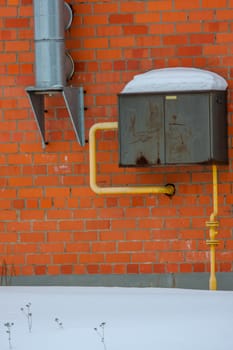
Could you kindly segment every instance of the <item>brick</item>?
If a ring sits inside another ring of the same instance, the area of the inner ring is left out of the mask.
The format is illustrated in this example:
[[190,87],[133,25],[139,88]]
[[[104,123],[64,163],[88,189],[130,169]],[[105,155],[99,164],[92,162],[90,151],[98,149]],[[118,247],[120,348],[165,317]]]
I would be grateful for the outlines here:
[[73,268],[73,272],[76,274],[85,274],[87,271],[86,266],[76,265],[74,265]]
[[187,252],[185,255],[185,260],[188,262],[203,262],[201,263],[209,261],[209,252],[199,252],[195,251],[193,252]]
[[135,23],[151,23],[160,22],[160,13],[155,12],[149,13],[150,12],[146,13],[135,14],[134,19]]
[[135,45],[135,38],[136,37],[132,36],[127,35],[129,36],[119,37],[114,37],[110,38],[110,43],[109,47],[112,48],[113,48],[131,47]]
[[104,254],[86,254],[82,253],[84,254],[80,254],[79,258],[79,262],[82,264],[83,263],[93,264],[94,263],[100,263],[104,262],[105,258],[104,260]]
[[123,24],[132,23],[134,22],[134,18],[133,14],[112,14],[110,15],[109,16],[109,23],[112,24]]
[[45,238],[44,233],[38,233],[33,232],[29,233],[20,233],[20,241],[23,242],[44,242]]
[[193,266],[193,272],[205,272],[206,270],[205,264],[203,263],[194,263]]
[[193,44],[202,44],[200,43],[210,44],[215,42],[215,38],[213,34],[190,34],[190,43]]
[[127,232],[125,236],[127,240],[150,240],[151,238],[150,233],[147,229],[146,231],[141,230],[139,231],[131,231]]
[[[16,32],[14,32],[11,30],[6,30],[2,29],[1,31],[0,29],[0,38],[3,40],[15,40],[17,36],[16,37]],[[7,13],[9,9],[7,9],[6,11]]]
[[123,26],[123,31],[124,35],[135,34],[133,35],[147,34],[148,32],[148,26],[146,25],[127,25]]
[[15,233],[7,232],[9,233],[1,233],[0,231],[0,238],[1,242],[16,242],[18,237],[19,236]]
[[174,7],[175,11],[177,8],[178,10],[181,9],[187,9],[191,10],[194,9],[199,8],[200,4],[199,6],[199,0],[192,0],[192,2],[191,3],[186,1],[187,0],[175,0]]
[[139,272],[139,265],[137,264],[128,264],[127,267],[127,273],[134,273],[138,274]]
[[21,188],[23,189],[19,189],[18,194],[19,198],[38,198],[42,197],[42,192],[43,192],[41,188]]
[[73,265],[62,265],[61,268],[61,273],[64,274],[71,274],[73,271]]
[[153,36],[152,38],[150,37],[145,37],[139,36],[141,37],[135,37],[136,45],[140,47],[148,47],[153,46],[151,47],[158,46],[161,44],[161,40],[160,36]]
[[77,254],[54,254],[52,258],[54,264],[73,264],[77,263]]
[[162,22],[183,22],[187,21],[188,17],[187,13],[183,11],[176,11],[174,12],[169,11],[162,13]]
[[97,233],[95,232],[91,232],[85,231],[87,232],[80,232],[74,233],[74,241],[89,241],[89,240],[93,241],[97,240]]
[[5,43],[5,48],[6,52],[10,52],[25,51],[29,51],[30,47],[30,46],[29,42],[25,41],[21,42],[23,41],[18,42],[14,41],[9,41]]
[[81,219],[77,220],[73,219],[71,220],[63,220],[59,221],[58,226],[61,231],[73,231],[82,230],[83,228],[83,220]]
[[93,264],[89,264],[91,265],[87,265],[87,272],[90,274],[94,274],[99,273],[99,265]]
[[201,23],[197,22],[199,23],[186,23],[176,24],[176,29],[178,33],[194,33],[201,32]]
[[144,218],[146,219],[141,219],[138,224],[141,229],[153,227],[154,228],[162,228],[164,225],[164,219],[162,218],[157,218],[153,219],[149,218]]
[[[97,35],[101,37],[104,36],[119,36],[123,34],[123,31],[125,27],[126,26],[122,27],[117,24],[115,25],[106,25],[100,26],[96,28],[97,32]],[[93,32],[93,34],[92,37],[94,34]]]
[[186,44],[188,43],[188,39],[187,35],[168,35],[163,37],[163,43],[166,45],[173,45],[177,44],[178,45],[182,44]]
[[227,263],[223,262],[225,263],[220,263],[219,266],[219,271],[222,272],[227,272],[231,271],[231,262]]
[[146,252],[140,253],[136,252],[136,253],[134,252],[132,256],[131,261],[134,263],[145,263],[149,262],[150,263],[155,262],[156,258],[156,253],[154,252]]
[[11,203],[12,205],[11,200],[0,200],[0,208],[3,209],[11,209]]
[[5,21],[5,28],[28,28],[30,24],[29,19],[27,18],[6,18]]
[[0,220],[7,221],[12,220],[16,220],[16,212],[14,210],[6,209],[4,210],[0,210]]
[[147,263],[143,264],[139,264],[139,273],[144,273],[142,274],[146,273],[145,274],[149,273],[149,274],[153,273],[153,265],[150,263]]
[[8,155],[8,162],[10,165],[15,164],[13,165],[18,164],[16,165],[31,164],[32,162],[32,158],[30,154],[12,154]]
[[222,8],[227,7],[227,1],[225,0],[203,0],[202,4],[203,8]]
[[100,265],[99,268],[99,273],[102,274],[111,274],[112,272],[112,265],[103,264],[105,265]]
[[165,264],[163,264],[157,263],[153,265],[153,272],[156,273],[163,273],[167,272],[165,270]]
[[[166,266],[166,272],[169,273],[178,273],[179,271],[179,264],[168,263]],[[174,284],[175,286],[175,281]]]
[[18,244],[14,246],[14,253],[18,254],[23,253],[23,254],[32,253],[36,253],[38,250],[37,244],[32,244],[29,243],[25,244]]
[[148,5],[148,11],[159,11],[172,10],[173,6],[172,1],[170,0],[165,0],[161,1],[155,1],[157,2],[152,1],[148,1],[147,7]]
[[134,217],[141,217],[145,218],[143,217],[148,217],[150,213],[149,208],[139,208],[136,207],[132,208],[126,208],[125,214],[127,218]]
[[217,10],[216,13],[216,19],[219,20],[230,20],[232,19],[233,11],[233,10],[228,9],[226,10]]
[[109,253],[107,254],[106,255],[106,262],[109,263],[129,263],[131,259],[130,258],[130,254],[126,253],[113,254]]
[[44,255],[33,254],[30,254],[26,255],[26,263],[28,264],[43,265],[50,264],[51,260],[51,255],[47,255],[43,254]]
[[77,242],[79,243],[67,243],[66,246],[66,252],[90,252],[90,244],[85,242],[80,242],[82,243]]
[[98,49],[104,48],[108,48],[109,46],[109,42],[108,38],[100,38],[97,37],[93,38],[89,38],[85,39],[84,44],[84,48],[88,48],[86,49],[93,48],[100,48]]
[[50,242],[57,242],[66,241],[70,241],[72,237],[72,234],[69,232],[48,232],[47,235],[47,241]]
[[20,187],[31,186],[32,186],[32,178],[30,177],[12,177],[10,178],[9,178],[8,182],[9,186],[15,187],[14,186]]
[[83,17],[83,24],[86,25],[96,25],[94,26],[98,25],[107,24],[108,22],[108,16],[106,15],[99,14],[95,15],[87,15]]
[[68,197],[70,193],[70,189],[68,188],[55,187],[53,188],[47,188],[45,193],[46,197]]
[[44,218],[44,211],[42,210],[21,210],[20,215],[21,220],[43,220]]
[[47,271],[47,267],[44,265],[38,265],[40,266],[35,266],[35,274],[38,275],[45,275]]
[[193,268],[192,264],[185,263],[181,263],[180,266],[180,272],[183,273],[191,273],[193,272]]
[[188,19],[189,17],[190,22],[195,21],[199,21],[204,19],[205,21],[205,22],[216,19],[215,18],[215,11],[214,9],[210,10],[205,9],[201,8],[203,9],[189,12]]
[[110,231],[106,231],[106,232],[104,231],[100,233],[100,240],[104,241],[108,241],[123,240],[124,238],[124,232],[122,231],[116,231],[112,230]]
[[109,252],[114,251],[116,250],[116,246],[115,242],[97,242],[92,244],[92,250],[94,253],[97,252]]
[[169,252],[160,252],[159,255],[159,260],[161,263],[172,262],[180,262],[184,261],[184,256],[183,252],[175,252],[171,251]]
[[130,241],[132,242],[128,241],[130,242],[119,242],[118,245],[118,250],[121,251],[135,252],[136,251],[142,251],[143,246],[142,242]]
[[86,229],[89,230],[102,230],[107,229],[107,231],[110,227],[110,221],[108,220],[87,220],[86,223]]
[[94,4],[94,13],[105,13],[107,14],[112,13],[116,13],[118,10],[118,4],[116,3],[103,3],[99,4]]
[[149,34],[158,34],[156,35],[169,34],[174,33],[175,29],[175,25],[172,23],[157,23],[155,24],[151,24],[149,27]]
[[35,154],[34,159],[35,164],[42,164],[57,163],[57,156],[58,158],[57,154]]
[[216,43],[222,44],[223,43],[228,43],[232,41],[233,35],[232,33],[217,33],[216,36]]
[[151,53],[153,57],[159,57],[159,58],[163,57],[172,56],[176,56],[175,49],[174,47],[160,47],[156,48],[153,48],[151,49]]
[[140,12],[145,12],[145,7],[146,3],[144,2],[134,1],[128,2],[130,1],[121,1],[119,5],[120,5],[120,8],[121,12],[133,13]]
[[159,240],[161,241],[150,241],[144,242],[144,250],[147,251],[156,251],[167,250],[171,249],[171,245],[170,241],[165,241]]

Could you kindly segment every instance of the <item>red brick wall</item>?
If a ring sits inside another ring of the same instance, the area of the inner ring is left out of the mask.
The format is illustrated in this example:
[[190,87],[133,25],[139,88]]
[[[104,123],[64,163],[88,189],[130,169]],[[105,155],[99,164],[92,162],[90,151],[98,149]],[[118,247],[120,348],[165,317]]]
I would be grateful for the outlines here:
[[[18,275],[43,274],[133,273],[200,272],[209,271],[209,249],[204,241],[209,237],[205,224],[212,211],[212,175],[210,166],[161,167],[150,169],[118,169],[117,138],[114,132],[100,133],[98,139],[98,181],[100,185],[151,184],[175,183],[176,195],[171,199],[163,195],[96,195],[89,188],[88,144],[83,148],[77,143],[67,111],[60,97],[46,98],[46,137],[50,143],[43,151],[38,130],[24,88],[34,84],[34,72],[33,15],[32,0],[0,0],[0,187],[0,255],[9,265],[13,264]],[[154,1],[92,0],[84,1],[72,0],[72,4],[75,14],[72,26],[66,35],[66,44],[75,62],[75,74],[71,84],[82,85],[86,91],[85,105],[88,109],[85,113],[86,140],[90,126],[96,122],[117,120],[117,95],[123,87],[134,75],[151,69],[173,66],[190,66],[211,70],[223,76],[229,82],[229,166],[219,166],[219,236],[220,244],[217,249],[217,271],[232,271],[233,247],[233,183],[233,153],[232,149],[233,123],[232,113],[233,43],[233,0],[170,0]]]

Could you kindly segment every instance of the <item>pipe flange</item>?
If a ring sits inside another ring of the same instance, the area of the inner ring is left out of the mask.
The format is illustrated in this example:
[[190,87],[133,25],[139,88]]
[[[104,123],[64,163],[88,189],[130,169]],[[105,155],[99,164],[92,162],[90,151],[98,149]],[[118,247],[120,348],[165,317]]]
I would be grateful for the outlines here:
[[176,191],[175,185],[170,183],[166,184],[165,186],[169,191],[169,193],[165,193],[166,196],[173,197],[175,195]]
[[207,221],[206,224],[207,227],[219,227],[219,222],[217,221]]
[[206,244],[210,246],[217,246],[219,244],[219,240],[209,239],[211,240],[206,240]]

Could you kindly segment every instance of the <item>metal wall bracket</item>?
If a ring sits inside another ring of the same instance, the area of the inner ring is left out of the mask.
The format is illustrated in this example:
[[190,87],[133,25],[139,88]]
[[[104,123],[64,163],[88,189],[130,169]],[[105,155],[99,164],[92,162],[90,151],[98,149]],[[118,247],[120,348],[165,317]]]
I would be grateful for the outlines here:
[[63,87],[47,89],[40,88],[34,87],[28,87],[26,90],[28,95],[33,112],[42,140],[42,146],[45,147],[47,143],[45,136],[45,119],[44,115],[45,111],[45,105],[44,101],[45,95],[50,96],[56,93],[61,93],[64,99],[77,139],[81,146],[85,145],[84,119],[84,92],[82,87]]

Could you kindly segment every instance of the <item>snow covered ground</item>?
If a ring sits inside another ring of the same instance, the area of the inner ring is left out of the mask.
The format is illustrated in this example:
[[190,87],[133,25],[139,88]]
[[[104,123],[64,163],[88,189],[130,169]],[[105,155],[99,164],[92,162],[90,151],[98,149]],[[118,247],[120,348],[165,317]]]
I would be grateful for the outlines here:
[[[208,291],[150,288],[59,287],[0,287],[0,350],[8,350],[10,346],[8,338],[6,323],[14,323],[10,328],[12,349],[17,350],[135,350],[166,350],[170,349],[181,350],[233,350],[233,292],[220,291],[214,292]],[[28,310],[32,313],[32,331],[29,332],[26,314]],[[101,341],[103,328],[104,332],[104,342]],[[102,322],[106,323],[104,327],[100,327]],[[30,303],[30,308],[26,307]],[[59,322],[63,324],[59,326]]]

